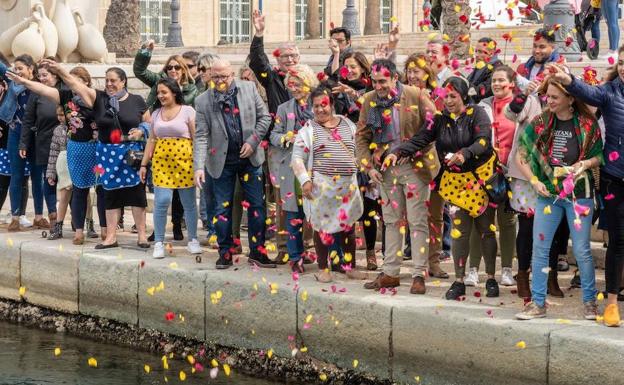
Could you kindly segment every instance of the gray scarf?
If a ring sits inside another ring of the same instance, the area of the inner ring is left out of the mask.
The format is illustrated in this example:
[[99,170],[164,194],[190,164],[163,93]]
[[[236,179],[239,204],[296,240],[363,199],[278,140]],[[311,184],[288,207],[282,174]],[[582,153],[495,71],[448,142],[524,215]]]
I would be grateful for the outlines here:
[[[388,143],[397,138],[393,138],[395,131],[392,116],[394,112],[394,105],[399,103],[403,89],[403,85],[397,81],[396,94],[390,98],[386,97],[382,98],[376,97],[375,100],[376,105],[370,109],[367,119],[367,125],[373,132],[373,141],[376,143]],[[391,110],[391,119],[384,119],[383,114],[387,110]]]

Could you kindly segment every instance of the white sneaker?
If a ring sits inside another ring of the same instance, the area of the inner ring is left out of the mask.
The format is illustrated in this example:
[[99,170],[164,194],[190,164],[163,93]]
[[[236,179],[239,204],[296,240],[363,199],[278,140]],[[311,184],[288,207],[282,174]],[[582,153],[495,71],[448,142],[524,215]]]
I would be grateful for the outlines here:
[[32,222],[25,217],[27,216],[20,216],[19,218],[19,222],[22,227],[27,228],[31,227],[33,226],[33,222]]
[[477,268],[472,267],[474,268],[470,268],[470,270],[468,274],[464,279],[464,284],[467,286],[477,286],[479,283],[479,276]]
[[165,247],[163,243],[164,242],[156,242],[154,245],[153,258],[156,259],[161,259],[165,258]]
[[516,282],[513,277],[512,269],[508,267],[503,267],[502,270],[501,278],[500,283],[502,286],[512,286],[516,285]]
[[192,254],[200,254],[202,253],[202,249],[200,244],[198,240],[197,239],[193,239],[187,243],[187,250]]

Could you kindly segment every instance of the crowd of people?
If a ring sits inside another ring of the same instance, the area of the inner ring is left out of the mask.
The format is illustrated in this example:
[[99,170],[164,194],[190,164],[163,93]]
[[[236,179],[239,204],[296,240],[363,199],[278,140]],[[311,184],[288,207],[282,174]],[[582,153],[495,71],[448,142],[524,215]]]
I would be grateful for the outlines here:
[[[534,33],[532,57],[516,69],[500,60],[497,40],[483,37],[474,47],[474,57],[459,65],[452,59],[448,40],[432,38],[422,50],[397,63],[398,25],[391,29],[387,43],[376,47],[373,60],[352,48],[349,30],[340,27],[330,30],[328,66],[318,74],[302,62],[296,44],[284,43],[272,53],[278,65],[273,66],[264,49],[265,18],[256,10],[251,17],[255,31],[247,63],[236,76],[232,64],[217,55],[191,52],[169,57],[158,73],[148,69],[155,43],[148,41],[136,52],[133,74],[149,88],[147,99],[127,92],[128,75],[118,66],[107,69],[104,91],[93,88],[88,70],[79,66],[69,71],[50,57],[36,63],[26,54],[0,66],[1,85],[0,118],[0,207],[10,195],[10,233],[30,227],[49,230],[49,240],[63,238],[63,221],[70,206],[75,245],[82,245],[86,237],[101,238],[95,249],[118,248],[117,233],[126,207],[131,207],[138,248],[153,248],[153,258],[166,258],[165,232],[170,205],[174,240],[184,240],[184,226],[190,254],[201,254],[204,246],[218,249],[217,269],[228,269],[243,250],[240,239],[241,217],[247,211],[249,263],[266,268],[288,263],[294,273],[304,274],[306,264],[318,262],[317,281],[331,282],[335,273],[362,279],[356,265],[356,249],[366,249],[366,270],[382,269],[375,279],[363,285],[369,290],[398,288],[403,260],[413,260],[411,294],[425,294],[429,277],[449,279],[439,261],[453,257],[455,278],[445,296],[450,301],[466,296],[466,286],[478,286],[480,258],[485,259],[486,296],[499,297],[499,285],[517,286],[517,294],[528,302],[517,319],[531,319],[546,316],[546,295],[563,296],[556,276],[571,237],[586,320],[600,317],[589,229],[598,217],[609,233],[605,270],[607,305],[602,315],[607,326],[619,326],[618,304],[624,255],[624,157],[620,156],[624,127],[618,116],[624,113],[624,47],[619,49],[618,60],[601,83],[591,68],[581,77],[572,76],[558,52],[552,32],[543,28]],[[153,234],[146,235],[147,190],[154,193]],[[24,216],[30,177],[35,216],[32,223]],[[92,200],[96,203],[101,235],[93,227]],[[270,259],[268,238],[275,238],[277,257]],[[500,247],[501,270],[497,281],[497,257]],[[378,232],[382,238],[380,255],[376,250]],[[200,219],[207,236],[197,234]],[[515,275],[512,270],[514,254],[519,264]],[[48,220],[43,215],[43,201],[48,209]],[[355,237],[359,227],[364,239]]]

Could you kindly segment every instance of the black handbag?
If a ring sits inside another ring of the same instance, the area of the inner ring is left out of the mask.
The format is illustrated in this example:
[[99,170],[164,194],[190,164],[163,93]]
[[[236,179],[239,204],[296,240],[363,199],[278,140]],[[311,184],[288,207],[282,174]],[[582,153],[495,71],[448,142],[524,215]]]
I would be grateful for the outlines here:
[[138,171],[140,168],[142,160],[144,155],[144,151],[142,150],[128,150],[125,155],[124,159],[127,164]]
[[[485,181],[483,187],[489,198],[490,202],[497,204],[504,204],[508,199],[508,193],[510,190],[510,186],[496,155],[493,156],[496,156],[496,160],[493,165],[493,173],[491,177]],[[475,171],[471,171],[475,178],[479,181],[479,177]]]

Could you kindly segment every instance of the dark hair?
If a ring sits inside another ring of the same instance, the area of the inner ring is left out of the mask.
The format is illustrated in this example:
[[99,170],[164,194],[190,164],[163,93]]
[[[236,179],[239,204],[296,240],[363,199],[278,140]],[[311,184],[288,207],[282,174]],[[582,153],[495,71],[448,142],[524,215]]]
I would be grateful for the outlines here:
[[334,106],[334,97],[331,89],[322,85],[315,89],[311,92],[309,97],[312,102],[315,98],[323,96],[328,96],[330,105]]
[[371,65],[367,58],[363,53],[358,51],[359,52],[350,52],[344,56],[343,64],[346,60],[346,59],[350,58],[354,59],[363,70],[363,76],[365,77],[369,77],[370,75],[371,69]]
[[495,40],[489,37],[483,37],[478,40],[478,43],[485,43],[496,42]]
[[386,59],[377,59],[372,62],[371,67],[374,72],[377,67],[377,71],[378,70],[382,68],[386,68],[390,73],[391,77],[395,76],[398,72],[396,66],[396,65],[393,61]]
[[90,74],[86,68],[81,66],[76,66],[70,70],[70,74],[75,75],[73,76],[77,77],[86,83],[88,87],[92,87],[92,79]]
[[23,54],[18,56],[14,59],[14,62],[20,62],[24,64],[28,67],[32,67],[33,71],[33,79],[38,82],[38,68],[36,63],[32,57],[33,56],[31,56],[27,54]]
[[345,37],[346,40],[349,41],[351,40],[351,32],[347,29],[343,27],[337,27],[332,29],[331,29],[329,33],[331,37],[331,35],[339,33],[343,33]]
[[182,58],[190,60],[196,65],[198,64],[200,53],[196,51],[187,51],[182,54]]
[[555,36],[554,31],[551,30],[546,28],[541,28],[534,32],[534,40],[538,40],[538,39],[542,38],[548,42],[548,43],[553,44],[555,43]]
[[445,88],[451,86],[461,97],[465,104],[468,102],[469,98],[468,91],[469,93],[469,87],[468,82],[465,78],[457,76],[451,76],[444,82],[443,87]]
[[495,67],[492,73],[499,72],[503,72],[505,73],[508,80],[508,81],[512,82],[516,82],[516,78],[517,74],[512,68],[506,65],[500,65],[496,67]]
[[128,85],[126,72],[122,69],[118,67],[111,67],[107,69],[105,73],[107,74],[110,72],[115,72],[120,79],[120,80],[124,82],[124,88],[127,89]]
[[[615,65],[614,65],[610,68],[605,76],[605,81],[611,81],[617,79],[619,75],[618,73],[617,64],[617,60]],[[618,56],[624,53],[624,45],[623,45],[619,47],[618,52]]]
[[[181,105],[185,105],[184,97],[181,89],[177,82],[170,78],[166,77],[161,79],[157,82],[157,86],[159,85],[163,85],[169,89],[173,93],[176,104]],[[154,105],[154,109],[160,108],[161,106],[160,100],[157,99]]]

